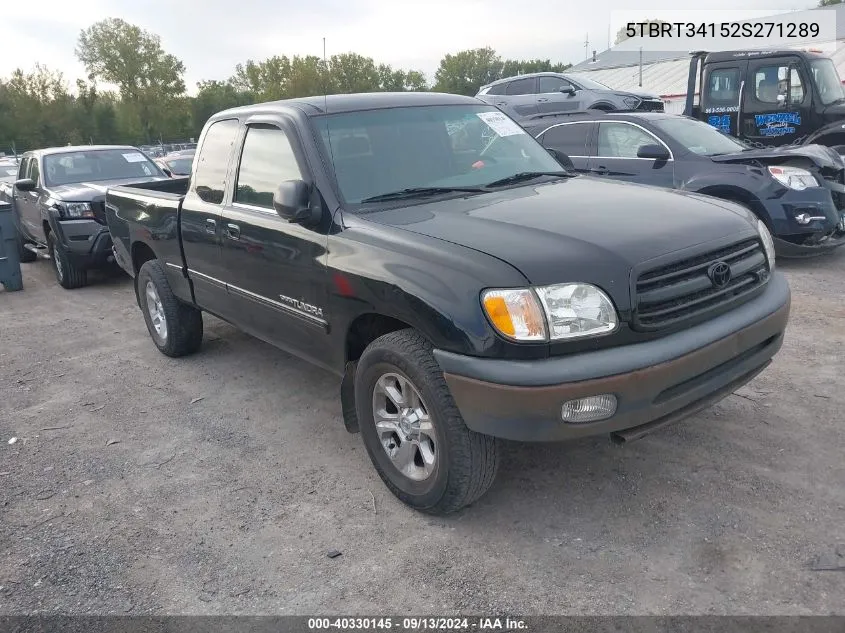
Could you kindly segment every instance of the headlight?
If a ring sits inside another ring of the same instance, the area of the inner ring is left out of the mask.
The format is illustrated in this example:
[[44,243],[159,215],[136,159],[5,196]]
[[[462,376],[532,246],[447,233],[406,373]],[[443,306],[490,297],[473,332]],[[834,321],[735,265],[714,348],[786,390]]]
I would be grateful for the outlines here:
[[793,167],[769,166],[768,170],[771,176],[786,187],[797,190],[802,190],[808,187],[817,187],[819,184],[815,177],[808,171],[804,169]]
[[613,331],[618,325],[617,313],[609,297],[597,287],[589,284],[571,283],[536,288],[548,320],[551,341],[603,334]]
[[482,304],[487,315],[497,331],[508,338],[520,341],[541,341],[546,340],[546,328],[541,308],[533,292],[529,289],[486,290],[482,295]]
[[636,109],[641,102],[641,100],[635,97],[631,96],[627,96],[623,98],[623,104],[630,109]]
[[482,293],[482,304],[489,319],[499,333],[512,340],[523,341],[561,340],[603,334],[615,330],[618,324],[618,318],[612,302],[602,290],[590,284],[572,283],[534,288],[489,290]]
[[775,246],[771,234],[763,221],[758,219],[757,222],[757,229],[764,247],[765,252],[769,265],[769,270],[774,270],[775,266]]
[[94,217],[94,216],[90,203],[84,202],[66,202],[61,204],[60,208],[64,211],[64,216],[74,218]]

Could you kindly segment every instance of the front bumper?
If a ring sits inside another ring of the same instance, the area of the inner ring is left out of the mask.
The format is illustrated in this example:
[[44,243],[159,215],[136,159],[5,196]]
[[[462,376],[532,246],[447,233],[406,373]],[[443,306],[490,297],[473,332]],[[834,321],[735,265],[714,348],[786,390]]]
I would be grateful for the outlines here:
[[87,269],[104,267],[114,262],[114,256],[112,250],[112,240],[108,228],[93,220],[86,219],[78,220],[55,220],[51,223],[51,227],[71,263],[77,267]]
[[[833,186],[821,186],[798,191],[781,188],[777,195],[761,199],[761,203],[770,219],[777,255],[785,257],[804,257],[825,253],[837,248],[845,243],[842,227],[845,220],[845,209],[840,209],[836,203],[838,195],[829,188]],[[798,223],[794,218],[801,213],[817,218],[804,225]]]
[[[574,355],[534,361],[512,361],[470,357],[439,350],[434,352],[455,401],[468,427],[477,432],[506,439],[522,441],[555,441],[627,430],[648,431],[691,415],[728,395],[762,371],[781,347],[790,309],[790,290],[782,274],[775,272],[761,295],[736,309],[687,330],[648,342]],[[565,401],[601,394],[614,394],[618,401],[616,413],[608,419],[591,423],[571,424],[561,421],[561,407]]]

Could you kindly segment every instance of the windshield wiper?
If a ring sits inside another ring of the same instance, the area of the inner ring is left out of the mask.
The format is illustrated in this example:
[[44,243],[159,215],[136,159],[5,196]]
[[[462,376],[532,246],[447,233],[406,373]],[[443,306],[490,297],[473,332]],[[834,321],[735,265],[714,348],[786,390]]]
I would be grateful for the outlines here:
[[494,187],[503,186],[520,182],[530,180],[544,176],[573,177],[573,173],[565,171],[530,171],[528,172],[521,172],[492,182],[487,184],[486,187]]
[[456,192],[482,193],[486,190],[480,187],[421,187],[407,188],[400,190],[370,197],[361,200],[362,203],[396,200],[416,198]]

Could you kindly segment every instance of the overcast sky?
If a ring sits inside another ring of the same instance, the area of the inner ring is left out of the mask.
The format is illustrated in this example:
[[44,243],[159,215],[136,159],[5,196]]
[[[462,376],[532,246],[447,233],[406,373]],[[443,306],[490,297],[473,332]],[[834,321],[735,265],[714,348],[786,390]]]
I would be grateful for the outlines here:
[[[327,55],[353,51],[400,68],[422,70],[431,82],[442,55],[463,49],[490,46],[506,58],[541,58],[576,63],[584,58],[584,40],[589,32],[590,49],[601,51],[607,48],[611,11],[631,10],[632,0],[535,0],[523,4],[510,0],[43,0],[0,0],[3,4],[1,30],[3,45],[0,54],[0,76],[6,77],[16,68],[31,69],[36,61],[63,72],[71,84],[86,73],[75,57],[74,48],[80,30],[105,17],[118,17],[160,35],[164,49],[185,62],[187,87],[191,93],[200,79],[228,79],[238,62],[263,59],[275,54],[322,55],[322,37],[327,37]],[[803,9],[816,5],[815,0],[710,0],[706,6],[718,20],[718,9],[743,9],[772,12]],[[643,18],[659,17],[659,11],[679,7],[677,0],[643,0]]]

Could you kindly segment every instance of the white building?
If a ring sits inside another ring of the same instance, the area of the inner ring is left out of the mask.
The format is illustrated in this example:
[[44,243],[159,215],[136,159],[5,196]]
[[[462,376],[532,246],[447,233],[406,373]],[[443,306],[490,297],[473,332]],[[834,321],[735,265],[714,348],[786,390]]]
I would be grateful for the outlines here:
[[[622,43],[572,67],[568,72],[574,75],[583,74],[614,89],[621,90],[642,90],[657,94],[665,100],[667,112],[679,113],[683,111],[686,96],[690,57],[688,51],[671,52],[639,50],[641,46],[647,46],[648,42],[642,38],[630,38]],[[823,8],[836,12],[836,41],[797,45],[793,48],[820,48],[832,58],[841,78],[845,76],[845,3]],[[799,22],[803,19],[815,19],[812,14],[819,9],[780,14],[762,19],[767,22],[779,22],[787,19],[791,22]]]

